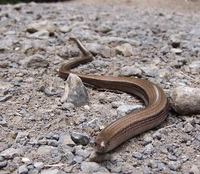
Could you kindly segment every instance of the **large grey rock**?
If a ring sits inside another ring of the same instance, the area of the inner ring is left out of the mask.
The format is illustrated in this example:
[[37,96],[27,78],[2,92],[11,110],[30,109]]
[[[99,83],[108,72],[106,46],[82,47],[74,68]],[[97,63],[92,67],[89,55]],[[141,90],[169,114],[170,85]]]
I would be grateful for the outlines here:
[[178,113],[182,115],[186,114],[188,115],[195,114],[199,114],[200,112],[200,88],[193,88],[185,86],[181,86],[174,89],[171,94],[171,97],[173,101],[174,108]]
[[77,75],[73,74],[69,74],[65,87],[65,91],[61,99],[61,102],[65,102],[65,101],[73,103],[76,106],[80,106],[84,105],[88,103],[89,97],[86,89],[80,78]]
[[15,156],[19,156],[21,154],[21,150],[20,149],[16,149],[11,147],[12,148],[9,148],[0,153],[0,156],[4,157],[6,159],[11,159],[15,157]]

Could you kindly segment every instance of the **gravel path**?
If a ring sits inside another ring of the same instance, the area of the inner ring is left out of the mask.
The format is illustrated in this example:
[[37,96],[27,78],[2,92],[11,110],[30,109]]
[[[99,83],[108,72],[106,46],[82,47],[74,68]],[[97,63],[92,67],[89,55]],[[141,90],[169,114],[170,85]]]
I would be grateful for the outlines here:
[[103,1],[96,3],[89,1],[78,1],[58,3],[40,4],[35,3],[0,6],[0,138],[0,174],[8,174],[12,173],[29,174],[102,173],[143,173],[147,174],[162,173],[169,173],[200,174],[200,114],[194,114],[189,116],[185,114],[181,116],[172,111],[166,121],[158,127],[132,139],[121,146],[107,156],[108,160],[102,163],[88,161],[93,151],[92,145],[95,135],[106,125],[134,109],[143,107],[143,103],[135,97],[123,93],[108,91],[99,91],[88,87],[89,104],[81,107],[77,107],[71,103],[66,103],[59,102],[64,92],[65,82],[57,76],[57,70],[64,61],[80,55],[79,51],[74,44],[68,41],[69,36],[77,36],[95,56],[95,60],[74,70],[82,73],[89,74],[121,76],[136,76],[147,79],[161,86],[169,97],[173,89],[181,86],[194,87],[198,88],[200,84],[200,31],[199,13],[197,9],[199,2],[187,1],[176,6],[171,5],[170,0],[160,4],[154,0],[150,6],[145,0],[140,2],[135,0],[118,3]]

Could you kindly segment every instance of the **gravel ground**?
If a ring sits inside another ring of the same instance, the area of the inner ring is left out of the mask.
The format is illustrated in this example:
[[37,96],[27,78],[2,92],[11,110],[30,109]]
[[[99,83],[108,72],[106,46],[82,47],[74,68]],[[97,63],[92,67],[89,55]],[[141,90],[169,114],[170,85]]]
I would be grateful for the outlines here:
[[140,100],[124,93],[108,91],[99,91],[88,87],[89,99],[89,104],[81,107],[76,107],[71,103],[61,103],[60,100],[64,92],[65,82],[58,77],[57,71],[61,64],[72,57],[81,56],[75,45],[67,40],[71,36],[77,36],[95,56],[95,60],[74,70],[75,71],[87,74],[122,76],[137,76],[151,81],[161,86],[169,97],[175,87],[185,86],[190,87],[199,87],[200,63],[200,32],[199,13],[196,9],[200,2],[193,1],[185,1],[176,6],[167,1],[169,5],[154,0],[150,6],[146,1],[125,1],[120,3],[106,2],[72,1],[60,3],[42,4],[32,3],[0,6],[0,131],[0,174],[8,174],[12,173],[29,174],[100,173],[169,173],[200,174],[200,115],[181,115],[171,112],[165,122],[156,128],[133,138],[108,155],[108,160],[102,163],[89,162],[89,157],[93,151],[92,144],[95,136],[104,126],[122,116],[134,108],[140,108],[144,106]]

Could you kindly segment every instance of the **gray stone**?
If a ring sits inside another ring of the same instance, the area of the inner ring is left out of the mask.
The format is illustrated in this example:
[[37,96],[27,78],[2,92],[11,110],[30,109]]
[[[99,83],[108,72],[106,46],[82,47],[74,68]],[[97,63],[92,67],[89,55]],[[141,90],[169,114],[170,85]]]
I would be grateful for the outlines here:
[[39,147],[37,151],[37,154],[40,156],[44,156],[52,154],[50,153],[56,148],[51,146],[45,145],[43,145]]
[[149,155],[153,153],[154,149],[154,148],[152,144],[147,144],[144,149],[143,153],[147,155]]
[[71,138],[76,144],[80,144],[84,146],[86,146],[89,142],[90,141],[88,136],[86,135],[84,135],[79,133],[73,132],[71,134]]
[[170,154],[167,156],[169,160],[173,161],[177,161],[177,157],[171,154]]
[[133,157],[139,160],[142,160],[143,159],[143,155],[142,154],[138,152],[134,152],[133,155]]
[[143,138],[144,140],[144,145],[146,145],[152,142],[153,138],[148,134],[145,134]]
[[62,104],[62,109],[64,110],[73,111],[71,110],[75,109],[75,107],[73,103],[66,103],[66,102]]
[[35,168],[40,171],[42,168],[43,170],[44,164],[43,162],[42,162],[35,162],[34,165]]
[[63,135],[62,133],[59,140],[59,144],[64,145],[62,146],[67,145],[72,147],[76,145],[75,144],[71,137],[71,135],[67,133],[63,133]]
[[62,153],[62,159],[68,163],[68,164],[72,164],[72,163],[74,160],[74,156],[72,152],[68,151],[66,151],[66,153],[65,151],[63,155]]
[[11,147],[12,148],[9,148],[0,153],[0,156],[4,157],[6,159],[11,159],[15,157],[15,156],[19,156],[21,154],[21,150],[20,149],[16,149]]
[[133,65],[134,66],[126,66],[122,68],[121,67],[120,74],[120,75],[125,76],[136,76],[141,77],[142,73],[141,69],[138,68]]
[[52,146],[57,147],[59,144],[57,140],[48,140],[48,145]]
[[56,29],[54,25],[47,20],[42,20],[44,21],[35,22],[28,25],[26,31],[32,34],[33,33],[35,33],[41,31],[45,31],[51,33],[55,31]]
[[86,158],[90,156],[91,152],[86,149],[82,150],[84,149],[77,149],[75,152],[75,154],[83,157]]
[[81,165],[81,171],[87,173],[102,172],[108,172],[108,170],[100,165],[100,164],[93,162],[82,162]]
[[18,143],[23,143],[27,141],[29,137],[28,138],[29,134],[28,132],[18,132],[15,140],[17,144]]
[[158,131],[157,131],[153,134],[153,138],[156,139],[160,140],[162,138],[162,134]]
[[35,68],[33,69],[41,68],[45,68],[49,66],[49,63],[42,55],[36,54],[32,56],[30,56],[19,62],[24,66],[30,68]]
[[7,122],[4,117],[0,115],[0,125],[4,127],[7,127]]
[[182,49],[178,48],[172,48],[171,51],[173,53],[178,54],[178,55],[182,53]]
[[28,174],[28,169],[26,165],[23,165],[18,168],[18,173],[21,174]]
[[179,162],[170,161],[169,163],[168,161],[168,166],[171,170],[176,171],[180,169],[181,167],[181,163]]
[[129,43],[125,43],[121,45],[116,47],[115,50],[117,55],[118,54],[128,57],[129,57],[133,55],[133,51],[132,47]]
[[80,164],[81,162],[82,164],[83,158],[82,156],[81,156],[75,156],[73,160],[75,162]]
[[70,102],[74,104],[76,106],[81,106],[87,104],[89,99],[87,91],[81,80],[78,76],[74,74],[70,74],[67,79],[67,81],[65,87],[65,91],[61,99],[61,102]]
[[143,106],[141,105],[136,104],[134,105],[128,105],[124,104],[120,106],[117,108],[117,114],[121,116],[124,116],[129,113],[136,110],[143,108]]
[[192,61],[190,65],[189,63],[189,68],[191,73],[194,74],[200,74],[200,61],[193,61],[193,63]]
[[4,161],[0,162],[0,169],[1,169],[7,166],[7,161]]
[[184,129],[183,127],[184,132],[188,133],[192,131],[193,129],[194,131],[194,127],[190,124],[192,123],[187,123],[184,127]]
[[111,57],[112,53],[111,47],[110,49],[108,46],[95,43],[89,43],[91,44],[86,44],[86,48],[94,55],[101,55],[103,57],[108,58],[106,57]]
[[199,108],[200,102],[200,88],[193,88],[186,86],[181,86],[174,89],[171,94],[171,97],[173,101],[174,108],[178,113],[182,115],[187,114],[187,115],[198,114],[200,113],[200,106]]

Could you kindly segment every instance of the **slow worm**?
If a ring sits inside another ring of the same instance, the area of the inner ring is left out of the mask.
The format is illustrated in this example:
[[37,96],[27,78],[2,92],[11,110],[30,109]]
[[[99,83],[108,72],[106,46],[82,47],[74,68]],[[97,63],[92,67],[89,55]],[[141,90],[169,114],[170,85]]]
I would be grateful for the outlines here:
[[[125,116],[111,123],[102,130],[97,136],[95,140],[96,148],[97,153],[105,153],[110,151],[114,149],[124,142],[132,137],[155,127],[165,120],[167,116],[169,106],[168,101],[162,89],[158,86],[149,81],[142,79],[126,77],[99,76],[91,75],[86,75],[75,73],[81,78],[84,83],[92,85],[97,87],[106,89],[117,90],[125,92],[129,94],[136,95],[144,101],[146,107],[138,112],[132,112]],[[75,38],[71,38],[77,45],[83,54],[83,56],[72,61],[68,63],[64,63],[59,70],[59,77],[66,79],[71,72],[70,70],[76,67],[81,64],[84,64],[93,60],[93,56],[82,44],[79,40]]]

